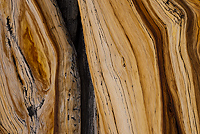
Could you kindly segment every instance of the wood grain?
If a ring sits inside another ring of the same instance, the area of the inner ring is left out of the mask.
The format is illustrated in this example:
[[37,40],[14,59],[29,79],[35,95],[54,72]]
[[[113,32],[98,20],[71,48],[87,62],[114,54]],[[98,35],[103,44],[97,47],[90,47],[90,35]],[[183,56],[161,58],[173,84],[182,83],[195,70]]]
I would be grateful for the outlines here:
[[171,133],[175,134],[180,133],[195,134],[200,133],[199,116],[200,111],[199,92],[200,88],[199,83],[200,62],[199,39],[199,26],[200,4],[198,0],[119,0],[78,0],[80,9],[86,47],[86,51],[92,80],[94,88],[99,117],[98,122],[98,133],[139,133],[144,134],[153,133],[151,134]]
[[76,54],[72,43],[66,30],[58,8],[56,2],[52,0],[43,0],[39,1],[35,0],[0,0],[0,71],[0,117],[0,132],[3,133],[80,133],[80,80],[76,65]]
[[77,54],[77,64],[80,76],[81,86],[81,121],[83,122],[81,125],[81,133],[84,134],[92,134],[96,133],[96,105],[93,86],[91,79],[87,58],[85,50],[85,46],[82,27],[80,14],[78,8],[78,1],[76,0],[57,0],[58,6],[59,7],[63,17],[65,24],[66,27],[69,32],[71,40],[72,40],[76,50]]
[[[199,120],[200,112],[200,30],[200,0],[78,0],[81,22],[79,17],[77,0],[58,1],[64,19],[62,19],[60,11],[55,0],[0,0],[0,133],[5,134],[11,133],[18,134],[37,133],[46,134],[53,133],[64,134],[92,133],[109,134],[131,134],[135,133],[144,134],[200,134],[200,124]],[[83,33],[81,28],[82,23]]]

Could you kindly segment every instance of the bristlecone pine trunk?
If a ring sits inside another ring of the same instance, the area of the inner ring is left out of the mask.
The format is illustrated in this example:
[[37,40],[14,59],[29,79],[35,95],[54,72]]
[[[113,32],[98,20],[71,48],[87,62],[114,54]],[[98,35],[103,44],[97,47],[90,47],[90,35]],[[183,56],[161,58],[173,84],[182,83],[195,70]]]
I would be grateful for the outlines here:
[[56,0],[0,0],[0,134],[94,134],[98,133],[103,134],[200,134],[200,19],[200,0]]

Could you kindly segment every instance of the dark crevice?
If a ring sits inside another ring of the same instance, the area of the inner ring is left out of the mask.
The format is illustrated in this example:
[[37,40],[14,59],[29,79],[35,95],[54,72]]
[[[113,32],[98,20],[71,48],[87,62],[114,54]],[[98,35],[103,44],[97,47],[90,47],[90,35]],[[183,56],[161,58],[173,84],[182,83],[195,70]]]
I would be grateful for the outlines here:
[[94,134],[96,129],[96,124],[95,126],[96,118],[96,111],[95,98],[93,86],[91,78],[87,59],[83,34],[81,19],[79,10],[78,5],[78,1],[76,0],[57,0],[58,6],[60,10],[65,23],[66,28],[69,33],[72,42],[73,42],[77,55],[77,68],[79,71],[79,73],[81,81],[81,133],[84,134]]
[[12,54],[12,58],[14,65],[17,76],[18,80],[19,80],[21,85],[23,85],[23,81],[19,74],[17,66],[16,61],[13,55]]
[[[75,48],[78,54],[78,50],[80,47],[84,47],[84,48],[80,48],[83,49],[85,48],[85,46],[83,35],[82,26],[80,12],[78,12],[77,21],[77,28],[75,40],[74,42]],[[84,52],[85,54],[85,51]]]
[[82,134],[93,134],[95,130],[95,123],[94,125],[95,117],[95,101],[93,85],[91,79],[88,63],[85,49],[85,45],[83,37],[83,33],[82,28],[80,28],[79,37],[80,40],[79,41],[77,53],[77,59],[78,63],[79,71],[81,82],[81,122],[82,120],[81,126],[81,130]]
[[31,106],[27,108],[29,116],[30,116],[30,117],[32,121],[32,117],[35,115],[37,115],[37,108],[36,110],[35,106],[31,105]]

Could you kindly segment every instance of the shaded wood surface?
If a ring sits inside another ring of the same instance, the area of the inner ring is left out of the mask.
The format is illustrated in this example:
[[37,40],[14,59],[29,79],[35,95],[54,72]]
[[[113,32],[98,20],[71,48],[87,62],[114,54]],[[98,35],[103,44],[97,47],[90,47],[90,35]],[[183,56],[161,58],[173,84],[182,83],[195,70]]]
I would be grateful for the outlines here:
[[78,6],[78,1],[76,0],[57,0],[58,4],[64,20],[66,28],[68,29],[69,33],[77,52],[77,63],[80,75],[81,85],[81,121],[83,122],[81,125],[81,133],[84,134],[93,134],[97,132],[96,127],[97,129],[96,122],[96,104],[95,99],[93,86],[90,75],[88,63],[86,54],[85,49],[85,45],[83,35],[81,20],[79,11]]
[[78,53],[77,57],[78,59],[78,63],[80,75],[81,83],[81,121],[85,123],[82,123],[81,126],[81,133],[84,134],[96,134],[97,132],[97,119],[96,104],[94,92],[94,88],[92,82],[89,69],[87,58],[85,50],[85,46],[83,38],[83,33],[81,30],[80,35],[80,39],[79,41],[77,53]]

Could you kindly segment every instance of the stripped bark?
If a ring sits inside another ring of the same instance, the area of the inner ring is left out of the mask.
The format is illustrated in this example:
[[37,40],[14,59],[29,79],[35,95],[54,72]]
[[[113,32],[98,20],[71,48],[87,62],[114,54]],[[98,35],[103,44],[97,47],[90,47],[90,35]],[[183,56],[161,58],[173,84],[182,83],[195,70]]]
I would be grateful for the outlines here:
[[[75,0],[58,0],[59,6],[62,12],[63,19],[55,1],[51,0],[0,0],[0,98],[0,133],[83,133],[87,134],[92,133],[104,133],[108,134],[112,133],[129,134],[135,133],[148,134],[157,134],[168,133],[175,134],[179,133],[188,134],[195,134],[200,133],[200,125],[199,121],[200,111],[200,103],[199,99],[200,95],[200,48],[200,37],[199,33],[200,25],[200,4],[198,0],[78,0],[81,22],[80,24],[77,1]],[[97,113],[95,113],[95,107],[97,107]],[[80,25],[82,23],[83,33]],[[80,98],[80,87],[82,92]],[[82,126],[80,123],[82,118]]]
[[151,133],[155,134],[168,133],[200,133],[199,116],[199,108],[200,104],[199,99],[199,76],[200,72],[199,63],[199,20],[200,2],[196,0],[119,0],[79,0],[79,5],[80,9],[86,47],[86,51],[92,80],[94,88],[99,117],[99,133],[139,133],[146,134]]
[[45,0],[40,1],[32,0],[0,0],[0,23],[1,27],[0,32],[1,49],[0,66],[1,77],[0,86],[1,84],[0,93],[1,93],[0,102],[1,127],[0,132],[5,133],[80,133],[80,81],[76,66],[76,62],[75,58],[76,54],[65,27],[58,8],[55,1]]

